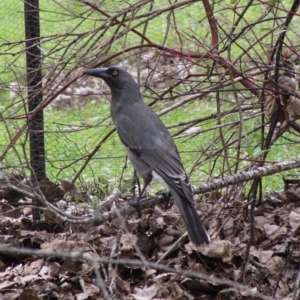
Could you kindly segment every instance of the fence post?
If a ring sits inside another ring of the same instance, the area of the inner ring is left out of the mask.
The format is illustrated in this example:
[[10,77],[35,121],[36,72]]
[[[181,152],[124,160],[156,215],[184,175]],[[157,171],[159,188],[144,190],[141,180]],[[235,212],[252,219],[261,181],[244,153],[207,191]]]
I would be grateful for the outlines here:
[[[39,0],[25,0],[24,5],[25,35],[26,41],[26,54],[27,76],[28,109],[30,114],[42,101],[42,76],[41,61],[40,38],[39,7]],[[32,169],[35,173],[31,176],[35,176],[38,181],[41,181],[46,176],[45,163],[44,127],[43,118],[43,111],[42,111],[34,117],[29,123],[30,155],[30,161]],[[40,218],[40,211],[37,209],[33,209],[33,219],[36,220]],[[39,205],[34,198],[32,203],[35,205]]]

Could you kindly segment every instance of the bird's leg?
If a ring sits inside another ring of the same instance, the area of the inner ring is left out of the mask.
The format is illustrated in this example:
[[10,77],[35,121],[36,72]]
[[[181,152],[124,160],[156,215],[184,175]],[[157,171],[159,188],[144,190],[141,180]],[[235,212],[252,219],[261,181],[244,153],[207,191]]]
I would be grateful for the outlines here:
[[135,194],[136,184],[138,185],[138,190],[140,194],[140,183],[139,179],[135,170],[134,169],[134,173],[132,178],[130,182],[130,191],[133,192],[133,198]]
[[148,185],[149,184],[144,184],[144,185],[141,192],[140,193],[138,199],[136,199],[129,201],[129,205],[133,206],[135,209],[136,207],[136,209],[138,213],[138,217],[141,218],[142,214],[141,210],[141,206],[140,201]]
[[165,211],[168,209],[170,200],[172,196],[171,192],[167,191],[168,192],[158,192],[157,195],[160,195],[164,197],[165,201],[165,206],[164,204]]

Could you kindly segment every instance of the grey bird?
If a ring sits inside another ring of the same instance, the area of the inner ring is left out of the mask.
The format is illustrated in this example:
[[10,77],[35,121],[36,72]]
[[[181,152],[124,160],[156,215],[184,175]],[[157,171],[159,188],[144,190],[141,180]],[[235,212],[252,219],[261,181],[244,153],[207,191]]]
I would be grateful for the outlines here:
[[99,68],[86,70],[82,73],[92,76],[102,78],[110,88],[112,96],[110,109],[111,117],[128,156],[132,164],[139,176],[143,178],[144,182],[144,186],[137,200],[133,205],[140,207],[140,201],[147,187],[153,178],[157,180],[170,191],[178,206],[188,231],[191,241],[197,246],[210,242],[209,236],[205,229],[197,212],[193,205],[192,189],[182,163],[176,146],[166,127],[152,109],[144,103],[142,95],[138,86],[133,77],[126,71],[119,67],[114,66],[106,68]]

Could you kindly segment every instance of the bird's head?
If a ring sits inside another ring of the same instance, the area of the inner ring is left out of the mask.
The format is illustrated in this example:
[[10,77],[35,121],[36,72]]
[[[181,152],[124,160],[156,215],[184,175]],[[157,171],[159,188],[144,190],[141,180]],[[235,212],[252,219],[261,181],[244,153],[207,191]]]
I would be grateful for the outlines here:
[[121,68],[116,66],[110,66],[112,67],[104,68],[100,68],[90,69],[83,71],[84,74],[92,76],[101,78],[108,84],[112,91],[113,92],[117,89],[125,89],[126,87],[133,88],[138,87],[136,83],[133,78],[128,72]]

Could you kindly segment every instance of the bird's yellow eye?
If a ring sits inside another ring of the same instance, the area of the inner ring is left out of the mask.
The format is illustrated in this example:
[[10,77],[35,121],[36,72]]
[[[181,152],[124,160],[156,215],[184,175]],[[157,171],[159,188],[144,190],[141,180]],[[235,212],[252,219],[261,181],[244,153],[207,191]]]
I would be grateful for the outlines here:
[[118,71],[113,71],[112,74],[114,76],[116,76],[118,73]]

